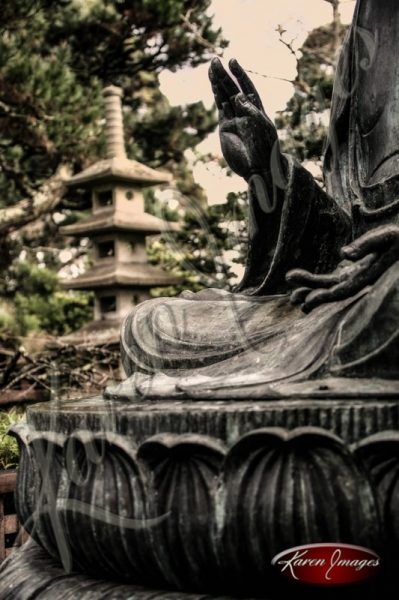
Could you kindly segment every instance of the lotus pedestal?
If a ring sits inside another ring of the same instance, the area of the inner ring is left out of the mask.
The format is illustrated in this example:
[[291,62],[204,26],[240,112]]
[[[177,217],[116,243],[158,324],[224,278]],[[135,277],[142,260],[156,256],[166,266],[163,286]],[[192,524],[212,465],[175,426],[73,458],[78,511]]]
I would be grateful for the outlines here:
[[[399,554],[399,399],[299,399],[252,402],[153,402],[129,403],[93,398],[84,400],[36,405],[28,409],[27,424],[14,429],[22,450],[16,497],[19,517],[34,541],[11,557],[0,571],[0,599],[135,598],[172,598],[235,597],[275,599],[287,591],[295,593],[299,584],[288,580],[270,564],[274,556],[290,547],[321,542],[338,542],[367,547],[380,555],[384,569],[379,579],[351,588],[351,599],[389,588]],[[322,598],[337,597],[337,589],[324,588]],[[307,588],[308,597],[320,597],[320,589]]]

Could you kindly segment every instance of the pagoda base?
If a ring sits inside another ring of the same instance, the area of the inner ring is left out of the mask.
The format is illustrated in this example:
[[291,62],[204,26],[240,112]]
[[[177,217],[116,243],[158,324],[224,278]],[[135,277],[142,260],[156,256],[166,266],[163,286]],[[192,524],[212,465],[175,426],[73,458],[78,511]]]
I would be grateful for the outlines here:
[[[399,555],[399,399],[293,399],[252,402],[188,402],[125,402],[98,398],[41,404],[28,408],[27,424],[13,429],[22,447],[16,502],[22,524],[46,554],[31,545],[10,559],[0,572],[0,590],[14,577],[16,582],[6,599],[31,598],[22,590],[37,584],[38,598],[54,598],[46,593],[56,585],[68,586],[56,598],[123,598],[159,594],[174,598],[209,597],[279,598],[286,593],[297,593],[299,582],[288,580],[271,562],[282,551],[306,544],[333,543],[357,545],[373,551],[381,557],[382,571],[379,578],[349,587],[351,599],[385,591],[388,598]],[[323,589],[306,587],[307,597],[337,598],[337,592],[324,585]]]

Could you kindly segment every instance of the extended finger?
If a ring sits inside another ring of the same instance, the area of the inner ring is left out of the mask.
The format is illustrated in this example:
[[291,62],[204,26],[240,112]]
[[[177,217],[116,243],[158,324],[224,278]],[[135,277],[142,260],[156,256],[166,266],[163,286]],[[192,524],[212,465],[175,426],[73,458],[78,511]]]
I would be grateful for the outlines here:
[[365,277],[359,273],[356,277],[347,280],[329,289],[322,289],[314,290],[309,294],[308,294],[302,307],[303,312],[308,313],[322,304],[340,301],[349,298],[366,287],[368,283]]
[[302,287],[294,290],[291,295],[290,298],[291,303],[295,305],[300,305],[304,303],[306,299],[306,298],[312,290],[311,289],[311,288],[306,287]]
[[222,109],[224,100],[222,95],[217,85],[216,85],[212,83],[211,85],[213,94],[214,96],[216,105],[220,112]]
[[224,90],[219,81],[217,77],[213,71],[212,62],[208,72],[210,81],[216,104],[219,110],[222,110],[223,103],[229,99],[225,95]]
[[314,274],[302,269],[296,269],[288,272],[286,276],[286,280],[289,284],[296,285],[303,287],[317,288],[324,287],[330,287],[339,283],[342,279],[342,274],[335,272],[328,274]]
[[351,273],[351,276],[347,276],[344,280],[329,289],[313,290],[306,298],[303,307],[304,312],[309,312],[321,304],[343,300],[353,296],[369,285],[373,284],[386,269],[385,261],[375,262],[375,254],[370,254],[362,261],[356,265]]
[[264,111],[263,105],[261,99],[257,90],[255,86],[250,78],[246,72],[241,66],[236,59],[231,59],[229,62],[229,67],[231,71],[236,78],[244,94],[251,96],[251,101],[253,98],[253,102],[258,109]]
[[214,58],[211,65],[211,70],[213,81],[217,81],[219,89],[222,88],[226,100],[228,100],[240,93],[240,90],[227,71],[226,71],[221,62],[219,58]]
[[394,242],[399,240],[399,227],[392,225],[388,225],[386,226],[382,226],[366,233],[342,249],[342,255],[351,260],[357,260],[376,250],[382,250],[387,247],[388,247]]

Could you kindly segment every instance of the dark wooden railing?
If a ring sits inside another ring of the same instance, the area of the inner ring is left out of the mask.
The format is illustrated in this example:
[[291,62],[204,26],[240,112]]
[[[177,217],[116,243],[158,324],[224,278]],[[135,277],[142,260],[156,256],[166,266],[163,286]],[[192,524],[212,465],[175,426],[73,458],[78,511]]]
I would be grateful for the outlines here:
[[15,511],[14,494],[16,487],[17,475],[16,471],[0,471],[0,563],[10,554],[15,547],[20,545],[26,541],[27,535],[21,527],[19,523],[18,518]]

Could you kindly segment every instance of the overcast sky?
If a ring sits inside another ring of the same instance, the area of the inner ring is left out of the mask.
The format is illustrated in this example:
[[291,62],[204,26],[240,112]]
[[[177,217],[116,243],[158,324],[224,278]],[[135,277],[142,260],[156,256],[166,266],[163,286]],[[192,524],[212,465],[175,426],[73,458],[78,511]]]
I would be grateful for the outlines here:
[[[262,75],[251,75],[261,95],[269,115],[274,118],[276,111],[283,109],[292,94],[293,89],[291,84],[272,77],[291,79],[295,78],[295,60],[286,47],[280,42],[276,27],[281,24],[287,31],[285,35],[287,40],[295,39],[295,47],[300,47],[306,37],[307,33],[317,26],[331,22],[332,18],[332,9],[330,4],[324,0],[213,0],[209,12],[214,15],[214,25],[222,28],[224,36],[230,43],[224,54],[223,60],[227,62],[229,58],[236,57],[246,69],[256,72]],[[172,104],[177,105],[203,100],[208,107],[212,105],[213,100],[207,75],[207,65],[193,69],[184,69],[174,74],[167,71],[161,75],[162,90],[167,96]],[[214,166],[196,167],[195,174],[197,181],[206,188],[211,202],[222,202],[229,190],[244,187],[239,180],[230,180]],[[201,144],[200,150],[206,152],[219,152],[218,134],[214,134]],[[355,4],[355,0],[341,2],[341,14],[344,22],[350,22]]]

